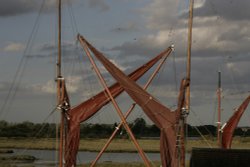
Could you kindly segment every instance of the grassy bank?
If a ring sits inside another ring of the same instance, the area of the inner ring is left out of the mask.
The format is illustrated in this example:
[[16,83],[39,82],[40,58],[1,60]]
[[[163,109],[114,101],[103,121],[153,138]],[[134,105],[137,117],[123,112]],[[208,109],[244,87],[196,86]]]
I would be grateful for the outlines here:
[[[145,164],[143,163],[134,162],[128,163],[118,163],[106,162],[102,162],[104,163],[99,163],[95,166],[100,167],[111,167],[109,166],[116,167],[145,167]],[[152,166],[160,166],[160,162],[152,162]],[[89,164],[86,164],[82,165],[82,167],[88,167],[91,165]]]
[[[0,149],[12,149],[16,148],[29,149],[55,149],[56,147],[55,143],[56,143],[55,139],[45,139],[23,138],[0,138]],[[111,144],[108,149],[109,152],[137,152],[133,144],[130,140],[122,139],[115,139]],[[82,139],[80,142],[80,150],[91,151],[99,151],[108,139]],[[217,147],[217,142],[215,138],[209,138],[205,141],[200,139],[196,140],[188,140],[186,144],[188,153],[191,151],[192,147]],[[159,152],[159,140],[153,139],[139,139],[138,141],[141,146],[145,152]],[[140,162],[123,163],[109,162],[104,162],[102,163],[98,163],[97,167],[141,167],[145,165]],[[250,149],[250,138],[245,138],[235,137],[233,143],[233,148]],[[5,163],[7,166],[13,164],[9,161],[14,159],[8,159],[0,158],[0,164]],[[23,157],[18,159],[14,157],[15,162],[23,161]],[[153,162],[153,166],[159,166],[161,162]],[[27,163],[27,167],[35,166],[32,162],[31,163]],[[52,164],[50,164],[46,166],[56,166]],[[84,164],[83,166],[89,166],[89,164]],[[187,166],[189,165],[189,162],[186,162]]]
[[[28,138],[0,138],[0,148],[12,148],[33,149],[55,149],[57,148],[56,141],[55,139],[48,139],[42,138],[44,139]],[[130,140],[124,139],[114,139],[108,148],[107,151],[112,152],[136,152],[135,148],[133,144]],[[81,139],[80,142],[80,146],[79,150],[86,151],[99,151],[103,146],[107,140],[108,139]],[[138,140],[138,141],[145,151],[150,152],[158,152],[159,150],[159,141],[157,140]]]
[[[45,139],[23,138],[0,138],[0,148],[11,148],[34,149],[55,149],[57,148],[56,144],[55,139]],[[107,151],[112,152],[136,152],[136,150],[133,144],[130,140],[124,139],[114,139],[108,148]],[[107,140],[108,139],[81,139],[80,142],[80,148],[78,149],[85,151],[99,151],[103,146]],[[211,138],[206,141],[204,140],[188,140],[186,144],[187,148],[187,151],[191,151],[192,147],[217,147],[216,139]],[[141,146],[144,150],[146,152],[159,152],[159,140],[151,139],[139,139],[138,141]],[[250,148],[250,138],[238,138],[236,137],[233,142],[233,148],[246,148],[244,149]]]

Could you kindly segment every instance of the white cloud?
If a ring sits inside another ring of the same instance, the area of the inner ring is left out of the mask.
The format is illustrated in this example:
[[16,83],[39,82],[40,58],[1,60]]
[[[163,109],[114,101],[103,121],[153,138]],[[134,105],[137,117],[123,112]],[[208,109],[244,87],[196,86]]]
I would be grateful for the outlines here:
[[113,59],[108,60],[110,61],[117,67],[122,71],[124,71],[128,68],[126,67],[122,66]]
[[[111,62],[118,68],[122,71],[124,71],[128,69],[129,68],[131,68],[129,66],[125,67],[121,65],[120,66],[120,62],[119,64],[116,60],[112,59],[109,59],[110,63]],[[96,62],[99,69],[102,74],[104,75],[108,74],[108,72],[104,66],[98,61],[99,62]],[[94,70],[93,72],[95,73]]]
[[11,43],[9,44],[3,48],[4,51],[9,52],[19,52],[23,50],[24,50],[25,46],[24,44],[20,43]]
[[[221,7],[223,6],[212,6],[218,2],[214,1],[210,2],[203,0],[199,0],[195,2],[193,26],[193,41],[196,42],[192,50],[216,50],[220,52],[227,52],[244,51],[248,50],[249,36],[250,32],[249,28],[249,20],[242,20],[228,19],[229,16],[225,17],[222,17],[225,11]],[[187,40],[187,11],[188,7],[186,3],[183,5],[181,1],[154,0],[148,5],[141,10],[145,16],[146,20],[146,27],[158,31],[149,38],[153,39],[153,45],[157,46],[171,40],[175,42],[181,43],[180,48],[184,48],[186,46],[186,42],[182,43]],[[227,2],[225,2],[228,7],[233,8],[234,4],[230,4]],[[235,11],[234,15],[239,14],[243,12],[237,12]],[[170,39],[171,32],[174,39]],[[204,9],[203,13],[200,13],[201,9]],[[211,16],[211,10],[215,12]],[[246,3],[244,1],[243,5]]]
[[82,78],[79,76],[71,76],[66,79],[66,83],[67,89],[69,93],[75,93],[79,88],[80,83],[81,85]]
[[46,82],[48,83],[42,84],[37,84],[30,86],[32,87],[34,92],[37,93],[47,93],[52,94],[56,93],[56,86],[55,81],[49,80],[51,81]]
[[233,71],[238,71],[237,67],[234,65],[236,64],[231,62],[226,64],[227,68]]
[[172,98],[176,99],[178,96],[178,90],[174,89],[172,85],[166,85],[168,84],[162,85],[155,85],[151,84],[147,91],[151,94],[157,96],[155,97],[164,98]]
[[[44,84],[35,84],[31,86],[35,92],[40,93],[44,93],[55,94],[57,89],[56,88],[56,84],[54,80],[50,80],[48,81]],[[71,76],[66,79],[66,86],[68,93],[75,93],[78,89],[81,82],[81,77],[77,76]]]
[[[226,63],[226,67],[228,71],[233,72],[233,74],[241,77],[248,76],[249,74],[249,62],[247,61],[241,61],[237,62],[228,62]],[[248,77],[244,79],[247,81],[248,79]]]

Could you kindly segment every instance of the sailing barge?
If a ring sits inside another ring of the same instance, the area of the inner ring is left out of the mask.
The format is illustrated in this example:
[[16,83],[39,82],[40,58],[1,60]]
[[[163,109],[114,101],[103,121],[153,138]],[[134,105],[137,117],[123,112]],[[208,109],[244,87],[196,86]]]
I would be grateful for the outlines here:
[[[172,46],[168,48],[147,64],[138,69],[134,72],[127,76],[104,56],[101,52],[96,49],[82,36],[78,34],[78,38],[96,73],[104,89],[104,91],[84,102],[72,108],[71,107],[69,97],[67,92],[66,83],[61,71],[61,0],[58,0],[58,51],[57,74],[57,96],[58,102],[57,107],[61,112],[60,140],[59,161],[59,166],[71,167],[76,165],[76,157],[79,145],[80,123],[88,119],[98,111],[105,105],[110,102],[112,103],[120,118],[121,122],[117,129],[123,126],[129,135],[138,151],[145,165],[149,167],[152,166],[150,162],[134,136],[127,123],[126,118],[132,110],[135,104],[133,104],[125,117],[115,99],[118,95],[124,91],[138,104],[145,113],[155,124],[161,131],[160,140],[160,148],[161,162],[163,167],[170,167],[185,166],[184,133],[185,118],[189,109],[189,100],[190,90],[189,86],[190,80],[190,69],[191,43],[189,42],[187,70],[187,77],[182,80],[180,87],[177,109],[173,111],[159,102],[159,101],[145,90],[160,67],[156,71],[149,80],[143,89],[135,81],[141,77],[152,66],[160,59],[169,55],[173,48]],[[107,85],[92,57],[91,52],[98,59],[117,82],[113,85],[109,87]],[[189,41],[191,41],[192,23],[192,19],[189,20]],[[191,2],[190,8],[193,9],[193,0],[190,0]],[[91,166],[95,165],[100,155],[96,159]],[[116,130],[112,135],[110,141],[111,141],[116,132]],[[190,13],[190,18],[192,18],[192,9]],[[104,151],[108,144],[104,146],[103,151]]]

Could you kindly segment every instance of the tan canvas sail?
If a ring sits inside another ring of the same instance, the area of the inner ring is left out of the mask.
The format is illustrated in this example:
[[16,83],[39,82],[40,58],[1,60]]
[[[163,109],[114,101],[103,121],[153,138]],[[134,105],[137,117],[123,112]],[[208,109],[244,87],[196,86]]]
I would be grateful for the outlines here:
[[[76,164],[76,156],[78,149],[79,145],[80,127],[80,123],[87,120],[97,112],[105,105],[110,102],[110,100],[107,95],[105,91],[103,91],[84,102],[73,108],[68,112],[69,116],[68,125],[68,129],[66,151],[65,155],[66,167],[71,167],[71,166]],[[172,50],[171,46],[151,60],[147,63],[143,65],[139,68],[127,76],[129,77],[133,80],[137,80],[144,74],[165,55],[169,55]],[[123,87],[121,87],[119,83],[115,83],[115,84],[109,87],[109,89],[111,92],[113,97],[117,97],[124,90]]]
[[250,101],[250,96],[248,96],[243,102],[226,124],[224,128],[222,130],[222,148],[231,148],[232,139],[234,131],[237,126],[239,122],[241,117],[246,109]]
[[181,85],[181,89],[179,99],[183,100],[178,104],[179,108],[175,111],[172,111],[168,108],[163,105],[156,99],[151,95],[144,90],[132,80],[128,77],[113,64],[107,59],[97,50],[81,36],[79,36],[80,41],[83,41],[89,48],[93,52],[96,57],[104,66],[110,73],[120,84],[134,101],[139,105],[148,116],[156,125],[157,127],[161,129],[160,149],[161,153],[162,165],[165,167],[174,167],[177,165],[176,148],[176,126],[180,118],[181,113],[181,109],[184,104],[185,89],[189,82],[184,79]]

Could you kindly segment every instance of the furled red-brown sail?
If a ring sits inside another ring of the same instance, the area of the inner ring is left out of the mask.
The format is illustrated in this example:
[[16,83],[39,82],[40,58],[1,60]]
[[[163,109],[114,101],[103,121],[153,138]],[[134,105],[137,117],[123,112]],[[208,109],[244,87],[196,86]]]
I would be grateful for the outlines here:
[[110,73],[120,84],[130,96],[143,110],[154,123],[161,129],[160,150],[161,154],[162,166],[167,167],[174,167],[177,165],[176,148],[176,126],[180,118],[181,110],[180,106],[182,107],[184,103],[185,90],[184,90],[189,82],[185,80],[183,80],[181,87],[180,95],[179,99],[184,100],[178,104],[179,108],[175,111],[172,111],[168,108],[163,105],[158,101],[151,95],[144,90],[132,80],[107,59],[97,50],[81,36],[79,36],[80,40],[87,44],[88,48],[93,52],[96,57],[104,66]]
[[243,102],[240,106],[232,116],[226,124],[225,126],[222,130],[222,148],[226,148],[227,149],[231,148],[232,139],[234,131],[237,126],[240,119],[247,107],[250,101],[250,96],[248,96]]
[[[80,127],[80,123],[88,119],[101,109],[103,106],[107,104],[110,100],[105,91],[103,91],[93,97],[73,108],[68,112],[70,119],[68,122],[68,129],[66,150],[65,157],[66,167],[70,167],[76,163],[76,156],[79,145]],[[151,60],[147,63],[143,65],[139,68],[130,74],[128,75],[132,80],[136,81],[164,56],[171,53],[172,49],[171,46]],[[109,89],[113,97],[117,97],[124,89],[121,87],[119,83],[115,83],[115,84],[109,87]]]
[[63,88],[62,93],[63,91],[61,98],[63,98],[59,101],[61,101],[60,104],[61,102],[60,106],[63,110],[67,112],[69,109],[70,111],[70,101],[67,90],[66,85],[64,79],[61,83]]

